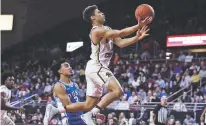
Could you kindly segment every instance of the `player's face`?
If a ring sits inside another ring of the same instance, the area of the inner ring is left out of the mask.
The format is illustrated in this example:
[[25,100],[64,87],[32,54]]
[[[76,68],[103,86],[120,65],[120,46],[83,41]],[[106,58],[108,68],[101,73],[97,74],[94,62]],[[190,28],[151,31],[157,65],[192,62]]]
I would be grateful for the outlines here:
[[93,17],[95,21],[96,19],[96,21],[101,23],[104,24],[105,22],[105,17],[104,12],[103,14],[100,10],[96,9],[94,12],[94,16]]
[[8,77],[5,82],[5,83],[7,86],[7,88],[12,89],[14,87],[14,83],[15,81],[13,75],[12,77]]
[[61,64],[61,68],[59,72],[64,75],[68,76],[72,75],[72,68],[69,63],[66,62]]

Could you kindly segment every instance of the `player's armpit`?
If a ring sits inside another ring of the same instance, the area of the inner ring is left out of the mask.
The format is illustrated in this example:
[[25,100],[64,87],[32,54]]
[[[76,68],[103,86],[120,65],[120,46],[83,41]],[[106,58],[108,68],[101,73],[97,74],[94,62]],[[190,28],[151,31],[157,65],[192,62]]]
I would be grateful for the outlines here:
[[66,93],[65,88],[60,84],[56,84],[54,88],[54,92],[56,96],[60,99],[64,106],[69,105],[71,103],[69,97]]

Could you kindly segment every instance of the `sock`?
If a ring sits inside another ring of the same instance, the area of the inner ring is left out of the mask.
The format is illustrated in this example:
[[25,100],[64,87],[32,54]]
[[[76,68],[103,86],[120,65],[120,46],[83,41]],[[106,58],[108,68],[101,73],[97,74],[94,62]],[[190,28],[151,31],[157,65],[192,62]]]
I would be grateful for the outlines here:
[[64,107],[61,107],[57,108],[59,113],[65,113],[66,111]]
[[100,114],[100,109],[96,107],[91,110],[91,111],[93,114],[94,115],[98,114],[99,112]]

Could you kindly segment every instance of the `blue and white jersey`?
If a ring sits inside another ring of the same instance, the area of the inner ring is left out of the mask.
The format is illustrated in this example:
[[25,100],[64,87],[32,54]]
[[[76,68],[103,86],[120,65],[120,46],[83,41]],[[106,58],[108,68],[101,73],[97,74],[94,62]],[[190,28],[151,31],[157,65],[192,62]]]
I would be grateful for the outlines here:
[[[63,85],[62,86],[65,88],[65,89],[68,96],[68,100],[69,98],[72,103],[78,102],[80,101],[79,97],[79,93],[78,91],[79,89],[77,84],[73,82],[70,85],[65,83],[61,81],[56,82]],[[86,125],[84,121],[83,121],[81,117],[83,113],[84,112],[68,112],[64,113],[61,113],[61,117],[65,118],[66,116],[68,123],[68,124],[73,125]],[[59,98],[54,96],[54,100],[57,108],[61,108],[64,107],[64,106],[60,100]]]

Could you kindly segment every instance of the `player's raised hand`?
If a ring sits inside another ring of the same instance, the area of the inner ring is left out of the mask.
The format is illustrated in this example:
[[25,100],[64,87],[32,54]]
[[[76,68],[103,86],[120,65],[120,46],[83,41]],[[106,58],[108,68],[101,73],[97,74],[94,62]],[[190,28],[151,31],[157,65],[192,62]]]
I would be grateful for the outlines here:
[[149,26],[143,26],[142,29],[137,31],[137,34],[138,40],[141,40],[146,37],[149,36],[148,31],[151,30],[147,27]]
[[146,25],[151,23],[153,19],[152,17],[146,17],[143,21],[139,16],[138,20],[138,24],[141,28],[142,27]]

